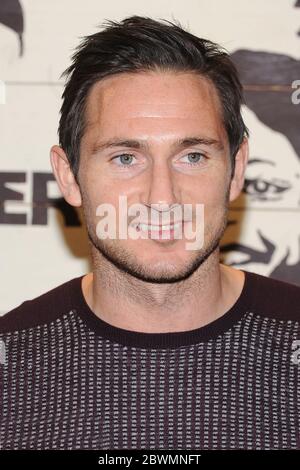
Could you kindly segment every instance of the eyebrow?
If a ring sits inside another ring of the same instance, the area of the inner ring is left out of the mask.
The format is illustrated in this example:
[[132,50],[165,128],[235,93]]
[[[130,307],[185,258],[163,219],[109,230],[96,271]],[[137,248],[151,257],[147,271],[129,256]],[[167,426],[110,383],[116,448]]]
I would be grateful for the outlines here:
[[[130,139],[115,139],[113,138],[103,142],[99,142],[93,145],[92,150],[92,154],[96,153],[102,150],[109,148],[120,147],[124,147],[138,149],[149,149],[149,145],[147,141],[142,140]],[[196,136],[194,137],[189,137],[182,139],[178,139],[171,144],[172,148],[183,149],[190,146],[199,145],[203,145],[215,147],[219,150],[224,150],[224,146],[221,141],[215,139],[203,137]]]

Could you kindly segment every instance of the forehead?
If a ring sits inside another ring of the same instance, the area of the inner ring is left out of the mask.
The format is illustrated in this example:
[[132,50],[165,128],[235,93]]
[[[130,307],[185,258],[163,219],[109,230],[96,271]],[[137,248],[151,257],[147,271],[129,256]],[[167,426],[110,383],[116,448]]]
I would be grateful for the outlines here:
[[155,134],[170,133],[202,130],[206,134],[210,133],[212,137],[220,137],[224,133],[221,104],[216,89],[210,80],[194,73],[180,72],[158,72],[122,73],[108,77],[94,84],[90,91],[87,101],[85,120],[87,137],[91,137],[101,131],[102,135],[134,134],[147,132],[155,138]]

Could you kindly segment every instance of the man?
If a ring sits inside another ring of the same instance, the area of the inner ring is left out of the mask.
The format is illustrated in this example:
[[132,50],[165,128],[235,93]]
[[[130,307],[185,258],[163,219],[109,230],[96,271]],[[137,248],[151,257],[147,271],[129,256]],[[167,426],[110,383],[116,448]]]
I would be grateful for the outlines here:
[[[105,29],[85,39],[73,57],[63,97],[59,130],[60,145],[51,148],[52,168],[64,198],[74,207],[82,206],[91,248],[93,272],[73,279],[32,300],[27,300],[3,317],[0,323],[6,359],[2,366],[2,388],[1,447],[6,449],[243,449],[300,448],[299,423],[299,363],[298,358],[300,289],[293,285],[223,265],[219,261],[219,243],[226,226],[228,206],[241,192],[248,155],[247,130],[240,113],[242,97],[239,79],[227,54],[216,45],[186,32],[177,24],[134,16],[119,22],[108,22]],[[114,236],[115,228],[124,230],[124,198],[128,209],[125,220],[128,236]],[[140,219],[128,210],[136,205],[140,208]],[[115,208],[113,216],[99,218]]]

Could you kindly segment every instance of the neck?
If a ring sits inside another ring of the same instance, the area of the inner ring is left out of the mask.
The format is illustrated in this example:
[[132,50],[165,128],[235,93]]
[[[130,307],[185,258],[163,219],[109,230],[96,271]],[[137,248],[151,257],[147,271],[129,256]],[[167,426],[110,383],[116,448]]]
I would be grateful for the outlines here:
[[120,271],[113,265],[105,259],[101,258],[101,262],[97,263],[92,272],[84,276],[82,283],[83,294],[91,310],[104,321],[114,326],[128,330],[149,333],[160,333],[192,330],[208,324],[224,314],[235,302],[239,296],[243,286],[244,276],[242,272],[219,263],[219,252],[217,249],[188,279],[176,283],[164,284],[147,283]]

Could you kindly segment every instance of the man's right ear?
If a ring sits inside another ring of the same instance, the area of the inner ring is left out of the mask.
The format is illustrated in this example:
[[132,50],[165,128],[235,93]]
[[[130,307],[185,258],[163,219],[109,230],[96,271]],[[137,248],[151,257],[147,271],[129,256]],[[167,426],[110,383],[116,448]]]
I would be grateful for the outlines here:
[[71,205],[76,207],[80,207],[82,205],[82,201],[80,189],[78,184],[75,179],[73,172],[71,168],[67,157],[64,151],[61,147],[57,145],[52,145],[50,152],[50,159],[53,172],[59,187],[66,201]]

